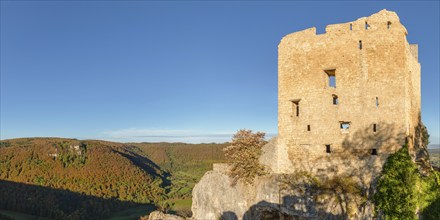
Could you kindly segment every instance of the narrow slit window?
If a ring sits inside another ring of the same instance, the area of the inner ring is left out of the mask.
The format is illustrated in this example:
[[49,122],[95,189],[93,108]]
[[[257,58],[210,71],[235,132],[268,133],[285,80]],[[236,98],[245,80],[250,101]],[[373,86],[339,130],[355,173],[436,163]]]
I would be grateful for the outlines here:
[[338,105],[339,103],[338,96],[336,95],[332,95],[332,101],[333,105]]
[[390,29],[392,23],[389,21],[387,23],[387,29]]
[[350,22],[349,28],[351,32],[352,29],[352,24]]
[[300,99],[294,99],[296,100],[291,100],[291,101],[293,104],[293,111],[295,116],[298,117],[299,117],[299,110],[300,112],[299,103]]
[[350,122],[340,122],[340,129],[345,130],[349,130],[350,126]]
[[372,149],[371,151],[371,155],[377,155],[377,149]]
[[365,21],[365,30],[368,30],[370,26],[367,21],[366,23]]
[[373,132],[376,132],[377,130],[377,125],[375,124],[373,124]]
[[307,125],[307,131],[311,131],[311,126],[309,125]]
[[380,106],[379,105],[379,101],[377,96],[375,102],[376,107]]
[[331,153],[331,145],[325,145],[326,149],[326,153]]
[[329,70],[325,70],[323,71],[327,74],[328,80],[328,86],[331,87],[336,88],[336,73],[335,75],[336,70],[334,69],[327,69]]
[[362,42],[363,41],[359,40],[359,49],[362,50]]

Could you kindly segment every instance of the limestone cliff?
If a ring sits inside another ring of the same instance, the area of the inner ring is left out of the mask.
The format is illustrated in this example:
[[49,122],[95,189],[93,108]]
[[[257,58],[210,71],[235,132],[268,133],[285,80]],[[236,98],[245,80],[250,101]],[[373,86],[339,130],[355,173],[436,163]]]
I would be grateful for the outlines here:
[[[236,186],[231,186],[231,180],[223,170],[214,170],[206,173],[193,190],[193,204],[192,209],[193,215],[193,219],[213,220],[220,219],[236,220],[241,219],[247,220],[254,219],[345,219],[349,218],[360,219],[372,219],[372,210],[371,206],[362,196],[362,192],[348,192],[342,188],[337,187],[330,189],[323,186],[319,187],[315,179],[304,175],[280,174],[273,174],[262,177],[257,177],[252,185],[245,185],[240,182]],[[330,184],[330,182],[324,182]]]

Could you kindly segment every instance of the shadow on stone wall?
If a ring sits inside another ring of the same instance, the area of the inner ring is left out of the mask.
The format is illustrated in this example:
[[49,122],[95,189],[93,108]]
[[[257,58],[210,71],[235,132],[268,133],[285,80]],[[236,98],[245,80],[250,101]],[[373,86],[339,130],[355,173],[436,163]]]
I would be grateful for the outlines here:
[[[310,195],[304,195],[315,199],[314,205],[317,210],[316,214],[319,218],[330,219],[337,219],[358,218],[372,214],[372,204],[368,202],[373,194],[377,178],[380,174],[382,167],[389,155],[402,147],[405,143],[406,138],[405,131],[393,124],[382,122],[376,124],[375,131],[373,124],[354,131],[350,131],[345,137],[340,146],[332,146],[331,150],[328,154],[323,144],[321,156],[317,156],[308,158],[295,158],[295,155],[288,155],[297,170],[297,172],[312,176],[319,183],[313,183],[319,186],[319,189],[314,189]],[[328,209],[330,203],[333,207],[331,213],[319,211],[323,209]],[[296,213],[300,216],[306,216],[307,213]],[[332,213],[339,213],[336,216]],[[300,199],[304,199],[303,195]]]
[[345,172],[341,172],[347,176],[355,177],[364,188],[369,188],[372,183],[374,184],[376,177],[380,174],[382,167],[389,155],[395,152],[403,146],[406,138],[405,131],[397,127],[393,124],[383,122],[377,124],[376,132],[373,131],[373,126],[368,126],[355,132],[351,135],[347,136],[342,143],[341,150],[336,157],[342,161],[342,166],[348,168]]
[[389,154],[394,152],[400,148],[405,142],[405,132],[392,124],[382,122],[376,124],[376,132],[373,131],[373,125],[362,128],[355,131],[350,131],[343,140],[341,146],[335,146],[331,145],[331,152],[327,154],[324,144],[322,147],[321,156],[317,156],[312,158],[298,158],[289,151],[289,157],[297,170],[312,173],[319,178],[328,178],[334,176],[355,177],[362,185],[369,186],[374,176],[380,172],[382,166]]
[[380,122],[376,124],[376,131],[374,131],[374,125],[367,126],[361,129],[359,129],[353,133],[346,136],[342,143],[343,150],[354,152],[368,148],[375,148],[379,149],[384,152],[396,150],[391,146],[396,144],[400,146],[404,144],[406,136],[404,130],[396,126],[392,123]]

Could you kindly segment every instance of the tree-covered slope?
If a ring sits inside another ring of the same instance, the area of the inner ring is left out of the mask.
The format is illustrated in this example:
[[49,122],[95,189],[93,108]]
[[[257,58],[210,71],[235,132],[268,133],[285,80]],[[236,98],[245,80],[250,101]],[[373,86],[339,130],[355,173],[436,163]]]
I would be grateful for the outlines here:
[[0,141],[0,209],[4,209],[59,219],[99,219],[110,215],[115,212],[140,205],[149,204],[160,207],[166,201],[178,204],[187,204],[182,208],[188,211],[191,203],[191,192],[194,185],[206,171],[212,169],[212,163],[224,161],[222,149],[226,144],[194,144],[172,143],[120,143],[91,140],[81,141],[73,139],[53,138],[21,138]]
[[[134,147],[121,144],[101,141],[79,141],[70,139],[46,138],[36,138],[34,139],[17,139],[2,141],[0,152],[0,178],[6,187],[0,187],[1,199],[0,208],[7,208],[12,210],[23,211],[32,210],[37,203],[50,203],[50,196],[40,198],[39,192],[43,191],[47,194],[53,195],[56,201],[63,195],[62,191],[91,197],[80,202],[86,203],[96,198],[126,202],[125,207],[137,203],[143,204],[159,202],[165,194],[163,187],[163,172],[149,160],[138,154],[139,150]],[[107,211],[99,213],[104,214],[121,209],[104,203],[102,208]],[[25,204],[19,204],[21,196],[25,200],[26,196],[34,197],[40,200]],[[30,195],[23,195],[19,193],[28,193],[25,186],[39,186],[43,188],[33,188]],[[14,194],[14,186],[20,188],[19,192]],[[22,183],[26,185],[15,185],[10,183]],[[38,215],[42,213],[30,213]],[[59,210],[63,212],[69,210]],[[95,212],[92,210],[88,213]]]
[[197,144],[175,143],[134,143],[131,145],[138,147],[150,159],[160,166],[162,169],[172,173],[181,172],[188,172],[196,178],[200,179],[204,173],[212,168],[212,163],[222,162],[226,161],[222,149],[226,147],[229,144]]
[[157,194],[163,193],[160,187],[162,171],[156,166],[144,162],[142,166],[134,160],[141,156],[134,152],[133,148],[121,144],[101,141],[82,141],[63,139],[20,139],[8,141],[11,146],[1,148],[0,160],[1,164],[0,171],[0,178],[16,182],[27,183],[59,189],[67,189],[71,191],[104,198],[118,198],[119,200],[146,203],[157,200]]

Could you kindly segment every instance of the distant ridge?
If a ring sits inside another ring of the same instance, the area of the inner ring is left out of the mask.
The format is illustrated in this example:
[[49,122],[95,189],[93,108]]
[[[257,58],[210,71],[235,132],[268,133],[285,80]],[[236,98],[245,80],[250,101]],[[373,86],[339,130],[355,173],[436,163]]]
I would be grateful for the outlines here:
[[435,149],[438,148],[436,149],[440,148],[440,144],[430,144],[429,146],[428,144],[428,149]]

